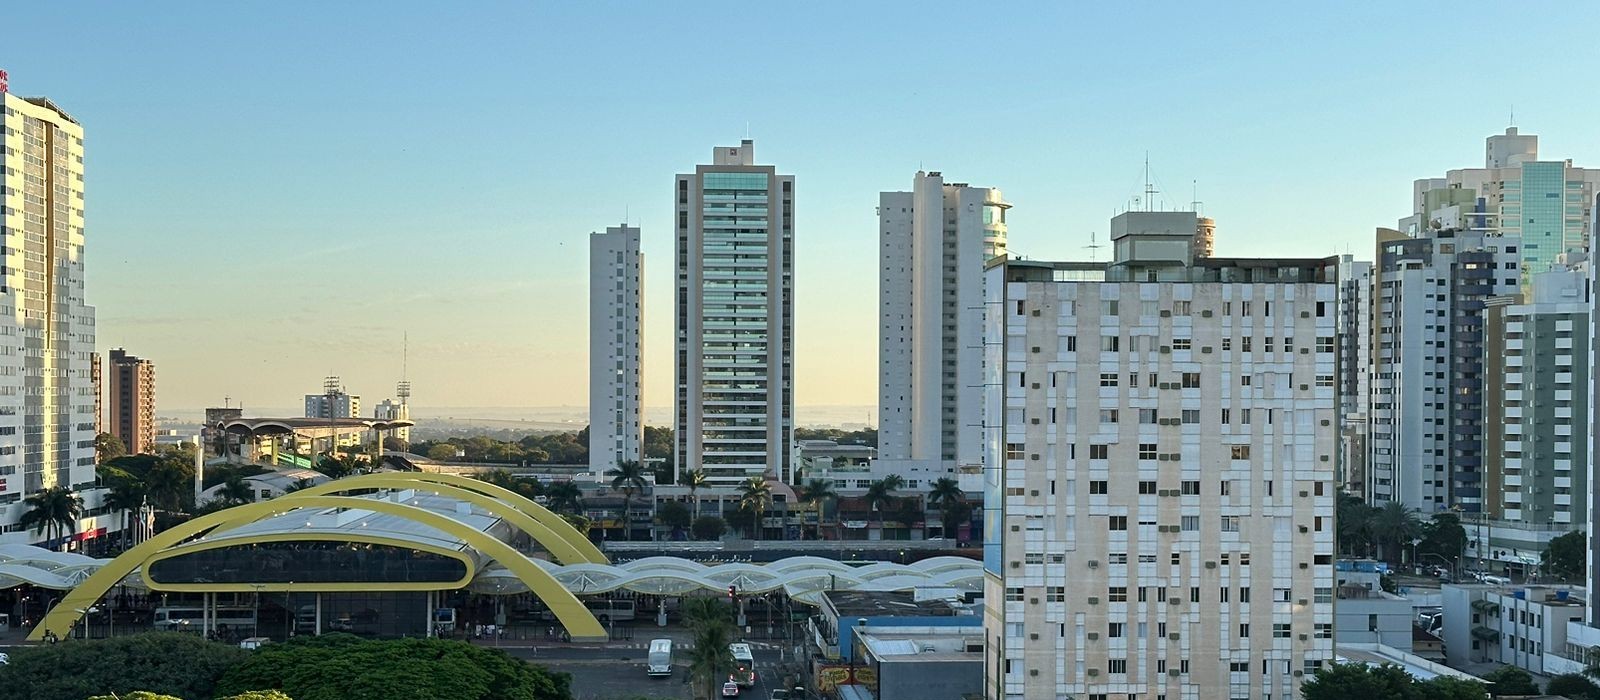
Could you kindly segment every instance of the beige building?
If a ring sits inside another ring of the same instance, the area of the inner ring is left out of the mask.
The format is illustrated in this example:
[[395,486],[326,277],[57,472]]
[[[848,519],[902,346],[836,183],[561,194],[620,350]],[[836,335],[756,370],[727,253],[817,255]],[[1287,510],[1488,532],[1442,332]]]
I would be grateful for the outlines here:
[[156,450],[155,435],[155,368],[152,361],[128,354],[120,348],[110,350],[108,357],[108,374],[109,408],[107,416],[107,425],[111,433],[123,442],[130,454],[152,453]]
[[986,697],[1002,700],[1081,698],[1257,699],[1295,697],[1304,674],[1333,659],[1335,456],[1337,452],[1336,360],[1338,259],[1202,259],[1191,253],[1195,227],[1168,226],[1159,212],[1130,212],[1114,222],[1116,259],[1110,265],[1003,260],[988,269],[986,439]]

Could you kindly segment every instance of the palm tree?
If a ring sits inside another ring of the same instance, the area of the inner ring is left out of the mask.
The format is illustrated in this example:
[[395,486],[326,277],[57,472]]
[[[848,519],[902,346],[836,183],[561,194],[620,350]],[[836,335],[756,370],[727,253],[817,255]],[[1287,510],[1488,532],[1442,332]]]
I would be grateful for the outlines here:
[[631,522],[631,502],[635,493],[646,489],[645,469],[638,461],[626,460],[618,462],[616,467],[607,471],[605,475],[612,478],[610,484],[611,490],[621,490],[624,494],[624,506],[622,514],[623,532],[625,539],[631,540],[632,529]]
[[292,484],[284,488],[284,495],[286,495],[309,488],[315,485],[314,479],[309,478],[301,478]]
[[[132,520],[131,516],[134,511],[142,509],[146,501],[146,489],[143,483],[125,472],[114,468],[101,466],[101,484],[110,486],[104,501],[104,506],[110,510],[119,512],[120,524],[119,540],[125,547],[131,539]],[[114,472],[125,478],[106,479],[106,472]]]
[[217,495],[223,503],[229,506],[239,505],[252,502],[255,496],[254,488],[239,475],[235,474],[228,476]]
[[1418,511],[1397,501],[1389,501],[1373,512],[1369,527],[1383,545],[1382,558],[1392,564],[1399,564],[1399,554],[1403,546],[1419,538],[1422,526]]
[[822,479],[810,479],[801,487],[801,501],[806,504],[817,512],[817,535],[820,539],[820,528],[822,521],[822,506],[825,502],[837,499],[837,494],[833,489],[833,485],[830,480]]
[[717,698],[717,689],[722,680],[732,672],[734,664],[729,646],[731,639],[731,627],[727,624],[712,624],[695,628],[694,645],[689,654],[689,670],[692,677],[704,683],[707,698]]
[[370,463],[350,452],[344,452],[336,455],[329,454],[322,457],[316,464],[314,469],[333,479],[337,479],[357,473],[367,468]]
[[965,495],[955,479],[944,477],[934,481],[931,485],[928,497],[929,502],[935,506],[941,515],[941,531],[944,537],[953,538],[950,515],[954,512],[951,506],[965,501]]
[[1369,556],[1371,551],[1373,533],[1371,527],[1376,511],[1359,497],[1340,491],[1336,504],[1337,535],[1340,550],[1346,554],[1357,556]]
[[679,611],[686,625],[696,630],[711,625],[720,625],[725,626],[733,624],[733,609],[731,605],[719,597],[711,596],[694,596],[683,598]]
[[79,516],[82,512],[83,500],[75,493],[65,486],[53,486],[28,497],[25,501],[27,509],[22,516],[20,525],[36,533],[48,532],[47,539],[53,542],[58,538],[58,532],[63,534],[72,533],[76,528]]
[[545,490],[545,495],[552,508],[563,511],[572,512],[582,509],[582,491],[576,484],[569,480],[555,482],[548,485]]
[[689,489],[694,503],[694,515],[697,519],[701,514],[700,502],[697,493],[699,488],[706,487],[709,483],[709,478],[704,469],[695,469],[682,472],[679,476],[679,483]]
[[741,509],[749,510],[754,517],[752,529],[757,540],[761,539],[762,527],[762,515],[772,502],[772,496],[771,487],[764,476],[753,476],[740,485],[740,497],[739,502]]
[[864,496],[870,506],[877,516],[880,534],[881,535],[886,510],[894,500],[892,495],[895,490],[902,486],[904,482],[903,478],[896,474],[890,474],[880,480],[875,481],[870,484]]

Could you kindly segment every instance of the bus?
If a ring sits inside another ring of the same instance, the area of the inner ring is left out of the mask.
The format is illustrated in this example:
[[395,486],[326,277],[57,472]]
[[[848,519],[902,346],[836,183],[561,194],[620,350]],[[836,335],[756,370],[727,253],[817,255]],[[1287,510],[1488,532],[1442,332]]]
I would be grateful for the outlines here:
[[673,675],[672,660],[673,642],[669,639],[655,639],[650,642],[647,660],[647,675],[653,677],[669,676]]
[[636,620],[636,608],[635,601],[622,599],[600,599],[584,601],[584,605],[596,618],[600,623],[629,622]]
[[[153,625],[156,629],[166,631],[192,631],[198,633],[202,631],[205,613],[202,607],[159,607],[154,612]],[[256,630],[256,617],[254,609],[249,607],[217,607],[212,610],[211,630],[227,629],[233,631]]]
[[757,674],[751,646],[744,643],[729,644],[729,650],[735,664],[736,670],[730,678],[740,686],[747,688],[754,686],[757,680]]

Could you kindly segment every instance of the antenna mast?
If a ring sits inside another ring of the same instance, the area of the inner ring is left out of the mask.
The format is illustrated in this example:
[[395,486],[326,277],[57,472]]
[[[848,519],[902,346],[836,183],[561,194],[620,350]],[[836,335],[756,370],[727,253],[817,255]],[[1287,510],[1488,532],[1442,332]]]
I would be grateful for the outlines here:
[[1097,250],[1105,246],[1097,243],[1097,235],[1095,232],[1091,232],[1091,243],[1082,247],[1084,247],[1090,251],[1090,262],[1097,262]]
[[403,340],[402,379],[397,385],[396,393],[402,405],[406,405],[411,394],[411,385],[407,378],[408,376],[408,333],[404,333]]
[[1144,211],[1154,211],[1153,206],[1154,201],[1153,196],[1157,191],[1152,183],[1149,164],[1148,150],[1145,155],[1144,166],[1144,191],[1145,207]]

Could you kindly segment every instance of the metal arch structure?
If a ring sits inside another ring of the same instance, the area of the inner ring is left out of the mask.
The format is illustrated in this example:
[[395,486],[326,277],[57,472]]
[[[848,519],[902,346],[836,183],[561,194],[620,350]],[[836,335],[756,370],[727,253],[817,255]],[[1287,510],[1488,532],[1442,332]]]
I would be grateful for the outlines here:
[[[563,517],[526,497],[508,489],[480,480],[457,475],[429,472],[392,472],[390,476],[398,475],[414,481],[423,481],[449,485],[465,490],[480,493],[509,503],[546,527],[554,534],[567,542],[591,563],[608,564],[610,560],[588,538]],[[374,474],[337,480],[342,481],[365,478]]]
[[[280,532],[253,537],[226,537],[188,542],[153,555],[144,562],[139,570],[142,580],[162,591],[199,593],[265,591],[290,591],[293,584],[231,583],[212,582],[202,583],[175,583],[158,581],[151,573],[150,567],[161,561],[208,550],[263,543],[310,542],[363,543],[424,551],[454,559],[463,565],[465,574],[462,579],[452,582],[402,582],[392,581],[370,584],[359,584],[363,589],[391,591],[425,591],[465,587],[477,573],[478,563],[466,553],[432,544],[424,544],[379,534],[349,532],[325,533]],[[302,584],[296,587],[313,591],[338,584]]]
[[[975,592],[983,587],[983,569],[979,561],[958,557],[937,557],[910,564],[876,563],[863,566],[803,555],[767,564],[731,563],[710,566],[674,557],[651,557],[616,565],[577,564],[564,566],[546,562],[537,562],[568,590],[580,595],[599,594],[620,590],[655,595],[682,595],[701,591],[724,592],[730,585],[753,595],[781,590],[795,600],[814,605],[820,603],[821,593],[827,590],[902,590],[925,586],[946,587]],[[470,588],[476,592],[495,594],[520,593],[519,584],[510,570],[485,569],[475,578]]]
[[[424,491],[466,502],[483,509],[514,524],[551,552],[551,555],[564,564],[588,563],[593,561],[588,553],[573,544],[573,536],[582,537],[569,523],[561,521],[569,533],[560,532],[549,527],[506,499],[496,498],[478,491],[428,479],[415,479],[412,472],[381,472],[333,480],[281,496],[278,500],[291,500],[304,497],[337,494],[354,490],[382,488]],[[231,530],[259,519],[242,515],[216,528],[217,532]]]
[[[401,517],[456,537],[508,570],[520,584],[541,598],[575,640],[594,641],[607,639],[606,631],[577,598],[540,566],[496,538],[451,518],[417,507],[383,500],[337,496],[302,496],[248,504],[202,516],[155,535],[102,566],[63,598],[32,631],[28,640],[41,641],[49,631],[64,639],[83,614],[76,611],[89,608],[122,579],[142,566],[154,556],[230,521],[241,518],[255,519],[290,510],[315,507],[372,511]],[[239,543],[272,541],[273,534],[237,538]],[[345,587],[360,590],[371,590],[367,584],[327,585],[330,590]]]

